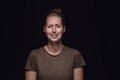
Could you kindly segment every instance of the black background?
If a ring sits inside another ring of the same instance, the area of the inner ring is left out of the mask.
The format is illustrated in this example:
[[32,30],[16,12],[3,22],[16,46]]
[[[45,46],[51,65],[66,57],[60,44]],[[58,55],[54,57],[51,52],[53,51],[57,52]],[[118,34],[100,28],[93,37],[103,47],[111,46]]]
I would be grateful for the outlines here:
[[107,25],[106,14],[108,13],[105,13],[107,9],[102,9],[104,8],[98,5],[102,5],[98,2],[98,3],[94,0],[84,0],[80,1],[72,0],[64,1],[66,0],[37,0],[39,1],[33,0],[23,0],[25,1],[19,0],[21,1],[5,1],[1,3],[3,3],[1,13],[2,11],[1,18],[1,32],[0,36],[1,48],[1,64],[2,68],[1,68],[3,80],[24,80],[24,69],[26,61],[30,51],[33,49],[38,48],[46,44],[47,41],[44,33],[42,27],[43,21],[43,17],[48,10],[52,8],[61,8],[65,16],[66,22],[66,31],[64,35],[63,36],[63,43],[68,46],[71,47],[75,48],[79,50],[83,56],[85,60],[87,65],[84,68],[84,79],[87,80],[116,80],[116,76],[115,73],[117,69],[115,69],[116,61],[115,57],[113,54],[112,44],[113,36],[113,29],[112,27]]

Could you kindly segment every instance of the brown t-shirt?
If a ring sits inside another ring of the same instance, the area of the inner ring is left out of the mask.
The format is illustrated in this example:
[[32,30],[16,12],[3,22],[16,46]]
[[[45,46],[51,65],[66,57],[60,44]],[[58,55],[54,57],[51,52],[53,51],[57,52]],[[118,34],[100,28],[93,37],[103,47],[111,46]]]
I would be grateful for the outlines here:
[[37,72],[37,80],[72,80],[73,76],[73,69],[81,67],[85,65],[85,62],[82,56],[78,50],[64,46],[64,48],[63,49],[59,55],[55,55],[55,56],[49,54],[44,48],[45,47],[40,47],[42,48],[32,50],[28,58],[25,68],[27,70],[29,70]]

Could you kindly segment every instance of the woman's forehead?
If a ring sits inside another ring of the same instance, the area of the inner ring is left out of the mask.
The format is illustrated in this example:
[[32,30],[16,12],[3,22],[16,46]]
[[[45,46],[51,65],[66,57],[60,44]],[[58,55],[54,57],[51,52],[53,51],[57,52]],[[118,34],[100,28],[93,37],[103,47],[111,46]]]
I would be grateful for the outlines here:
[[48,16],[47,19],[61,19],[61,17],[59,16]]
[[56,16],[49,16],[47,19],[47,23],[55,24],[56,23],[61,24],[62,23],[62,19],[60,17]]

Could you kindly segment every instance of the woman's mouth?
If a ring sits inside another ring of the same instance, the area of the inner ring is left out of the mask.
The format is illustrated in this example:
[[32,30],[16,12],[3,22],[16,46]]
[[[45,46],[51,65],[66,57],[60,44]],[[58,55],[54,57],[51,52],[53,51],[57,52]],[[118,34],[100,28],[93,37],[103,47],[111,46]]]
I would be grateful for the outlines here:
[[51,34],[52,39],[53,38],[57,38],[59,36],[56,34]]

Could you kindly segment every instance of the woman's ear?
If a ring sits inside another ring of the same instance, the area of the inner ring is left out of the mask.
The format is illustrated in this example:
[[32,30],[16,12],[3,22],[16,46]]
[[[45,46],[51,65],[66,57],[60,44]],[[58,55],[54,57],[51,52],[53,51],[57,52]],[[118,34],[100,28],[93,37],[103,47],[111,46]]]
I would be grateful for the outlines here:
[[43,30],[46,34],[46,30],[44,25],[43,28]]
[[66,31],[66,26],[64,26],[63,33]]

